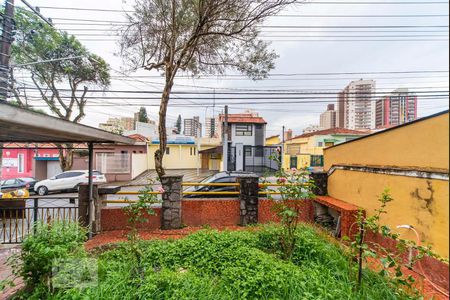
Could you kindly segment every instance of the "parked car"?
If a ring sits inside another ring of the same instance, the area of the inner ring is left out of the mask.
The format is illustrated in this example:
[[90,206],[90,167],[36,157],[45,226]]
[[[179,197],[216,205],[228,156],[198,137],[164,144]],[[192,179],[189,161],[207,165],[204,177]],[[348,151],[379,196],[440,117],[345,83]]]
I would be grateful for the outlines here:
[[[83,183],[88,183],[89,173],[87,170],[75,170],[73,171],[68,171],[52,177],[46,180],[41,181],[36,183],[34,188],[37,194],[42,196],[46,195],[50,192],[61,192],[68,191],[77,190],[79,185]],[[93,171],[93,183],[107,183],[106,177],[102,173],[97,171]]]
[[[220,172],[205,179],[200,183],[237,183],[237,178],[250,175],[257,175],[251,172],[233,171],[235,172]],[[238,188],[234,186],[198,186],[194,187],[190,187],[183,192],[234,192],[238,191]],[[238,195],[225,196],[223,195],[185,195],[184,198],[221,198],[238,197]]]
[[11,190],[26,189],[30,192],[34,192],[34,187],[37,181],[34,178],[30,177],[22,177],[20,178],[8,179],[0,181],[0,190],[7,191]]

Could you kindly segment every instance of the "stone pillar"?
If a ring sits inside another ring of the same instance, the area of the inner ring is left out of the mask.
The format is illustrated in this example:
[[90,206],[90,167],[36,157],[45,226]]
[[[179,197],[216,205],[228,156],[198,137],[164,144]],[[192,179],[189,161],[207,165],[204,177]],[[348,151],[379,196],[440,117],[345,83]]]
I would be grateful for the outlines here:
[[163,230],[178,229],[182,228],[182,213],[181,208],[182,192],[182,188],[183,176],[163,176],[162,181],[162,186],[165,191],[162,196],[162,204],[161,225]]
[[328,174],[325,172],[314,172],[310,175],[316,187],[313,189],[313,193],[318,196],[326,196],[328,195],[327,184],[328,178]]
[[240,225],[245,226],[259,223],[258,222],[258,213],[259,181],[259,177],[255,175],[249,175],[247,176],[239,177],[238,182],[240,185],[240,193],[239,197],[240,203]]

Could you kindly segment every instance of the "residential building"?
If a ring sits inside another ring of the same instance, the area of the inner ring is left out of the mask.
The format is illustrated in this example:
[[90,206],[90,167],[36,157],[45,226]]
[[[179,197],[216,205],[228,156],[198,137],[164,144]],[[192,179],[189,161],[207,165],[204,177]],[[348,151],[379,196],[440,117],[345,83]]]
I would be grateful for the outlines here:
[[[158,135],[158,127],[155,122],[146,123],[140,122],[136,122],[135,125],[135,129],[133,130],[125,131],[124,130],[123,135],[127,136],[136,135],[140,135],[145,137],[148,138],[154,137]],[[171,134],[170,129],[167,129],[168,134]]]
[[325,129],[323,128],[318,125],[311,125],[307,127],[303,130],[303,134],[306,134],[315,132],[320,131]]
[[[324,153],[325,161],[324,170],[329,173],[327,188],[330,197],[364,209],[368,217],[376,215],[380,206],[378,198],[388,188],[393,201],[387,203],[386,214],[380,218],[381,225],[388,226],[403,239],[420,240],[423,246],[432,246],[434,253],[447,260],[449,255],[449,110],[437,114],[379,132],[362,138],[325,149]],[[448,285],[448,264],[433,258],[429,257],[421,260],[422,268],[433,283]],[[404,226],[399,229],[399,225],[410,225],[413,231]],[[378,241],[384,242],[380,235]],[[417,238],[414,231],[418,234]]]
[[215,117],[211,117],[213,118],[206,118],[205,127],[205,137],[210,138],[219,138],[219,118]]
[[[201,164],[200,155],[198,149],[198,145],[194,137],[174,135],[168,137],[166,152],[163,159],[164,168],[168,170],[173,169],[192,169],[201,168]],[[148,169],[155,169],[154,154],[159,148],[160,142],[158,138],[154,138],[151,142],[148,143],[148,156],[147,154]]]
[[417,95],[411,93],[406,89],[398,89],[394,91],[393,90],[392,94],[381,99],[376,102],[376,128],[387,128],[400,125],[406,123],[413,121],[417,119],[417,108],[418,100]]
[[280,136],[281,135],[276,135],[266,138],[265,145],[269,146],[273,146],[280,145],[282,142]]
[[127,117],[123,117],[119,118],[110,118],[104,123],[99,124],[99,128],[106,131],[111,132],[118,133],[122,133],[126,131],[130,131],[135,129],[135,118]]
[[338,102],[337,125],[338,128],[345,128],[355,130],[366,130],[376,128],[375,120],[376,102],[373,96],[375,92],[376,84],[375,80],[364,80],[362,79],[357,81],[352,81],[338,96]]
[[324,129],[336,128],[336,123],[337,113],[335,109],[335,105],[333,104],[329,104],[327,107],[327,111],[321,114],[320,119],[320,127]]
[[[38,147],[45,148],[47,149],[28,148],[28,145],[22,144],[6,144],[4,146],[2,162],[1,166],[2,170],[2,179],[8,179],[22,177],[36,177],[36,179],[47,179],[61,172],[59,161],[59,153],[58,149],[54,148],[54,145],[39,145]],[[40,176],[36,176],[36,164],[45,164],[45,168],[44,174],[37,174]],[[21,149],[17,148],[21,146]]]
[[292,129],[288,129],[288,130],[284,132],[284,139],[285,141],[291,139],[293,136],[293,131]]
[[187,136],[194,137],[198,138],[202,136],[202,125],[200,122],[200,118],[197,116],[194,117],[190,119],[184,119],[184,135]]
[[[231,141],[231,146],[234,147],[238,144],[249,146],[264,146],[265,144],[266,126],[267,122],[257,113],[253,112],[248,112],[241,114],[229,114],[228,117],[228,138],[230,143]],[[225,119],[224,115],[220,115],[219,117],[221,125],[221,128],[223,128]],[[222,133],[222,129],[219,131]]]
[[319,169],[323,167],[323,150],[328,147],[329,147],[365,136],[366,132],[352,130],[339,128],[333,128],[325,130],[303,134],[286,141],[284,145],[284,160],[283,165],[285,169],[298,168],[306,168],[310,167]]
[[[101,149],[94,149],[94,163],[95,169],[103,173],[109,182],[120,182],[129,181],[134,179],[149,169],[147,150],[147,138],[141,135],[136,134],[128,136],[136,141],[134,145],[114,145]],[[82,169],[87,169],[87,164]]]

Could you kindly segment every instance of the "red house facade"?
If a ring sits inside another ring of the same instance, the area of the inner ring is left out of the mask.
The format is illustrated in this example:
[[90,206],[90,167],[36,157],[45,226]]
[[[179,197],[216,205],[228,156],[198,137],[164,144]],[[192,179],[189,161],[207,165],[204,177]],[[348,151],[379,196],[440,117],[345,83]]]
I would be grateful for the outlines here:
[[[2,172],[1,179],[6,179],[22,177],[35,177],[34,170],[37,162],[47,162],[47,165],[50,167],[47,172],[54,173],[60,171],[59,164],[59,153],[57,149],[25,149],[17,149],[18,145],[5,145],[5,149],[3,149],[3,157],[1,166]],[[44,175],[47,179],[47,174]]]

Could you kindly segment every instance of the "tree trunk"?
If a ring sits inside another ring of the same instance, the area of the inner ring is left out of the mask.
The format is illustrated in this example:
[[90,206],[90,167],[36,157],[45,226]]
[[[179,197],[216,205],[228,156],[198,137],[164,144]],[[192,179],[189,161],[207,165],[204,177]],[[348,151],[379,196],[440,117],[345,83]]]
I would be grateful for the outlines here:
[[73,149],[72,151],[73,145],[71,144],[66,144],[65,146],[58,144],[60,145],[57,145],[59,152],[59,154],[60,166],[63,172],[71,170],[73,165]]
[[161,180],[164,175],[166,174],[163,165],[163,159],[166,151],[167,145],[166,119],[166,115],[170,98],[170,94],[173,86],[173,76],[167,76],[165,87],[162,95],[160,108],[159,115],[159,136],[160,144],[159,148],[155,153],[155,168],[159,178]]

